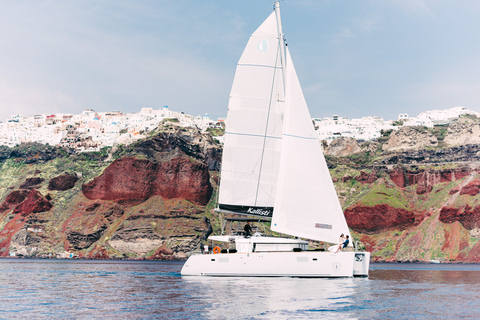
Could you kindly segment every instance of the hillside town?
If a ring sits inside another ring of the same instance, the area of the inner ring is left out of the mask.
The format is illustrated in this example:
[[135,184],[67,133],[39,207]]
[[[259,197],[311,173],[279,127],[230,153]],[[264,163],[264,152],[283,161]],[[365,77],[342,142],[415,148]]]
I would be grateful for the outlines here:
[[22,143],[35,142],[52,145],[59,145],[75,149],[79,152],[87,152],[98,151],[102,148],[122,144],[129,144],[138,139],[145,138],[148,133],[158,127],[163,121],[170,120],[183,127],[196,127],[203,131],[209,128],[221,127],[219,121],[212,121],[208,115],[195,117],[179,112],[171,111],[166,105],[157,110],[150,108],[143,108],[137,113],[124,113],[120,111],[102,112],[96,112],[92,109],[86,109],[80,114],[75,115],[67,113],[61,113],[48,115],[44,114],[27,117],[20,115],[13,115],[4,122],[0,122],[0,145],[11,147]]
[[396,120],[385,120],[381,117],[371,116],[363,117],[360,119],[351,119],[345,118],[335,115],[333,117],[315,118],[313,120],[318,133],[319,139],[325,141],[329,144],[333,140],[338,137],[346,137],[353,138],[360,142],[363,141],[371,141],[377,139],[382,135],[382,131],[393,130],[397,130],[403,126],[415,127],[416,126],[422,126],[432,128],[437,125],[447,125],[459,117],[467,114],[480,117],[480,113],[463,107],[455,107],[450,109],[440,110],[435,110],[423,112],[416,116],[410,117],[405,113],[401,113]]
[[[136,140],[143,138],[151,131],[158,127],[164,121],[172,121],[183,127],[195,127],[202,131],[212,128],[222,128],[225,119],[221,118],[214,121],[207,114],[203,116],[193,116],[170,110],[167,105],[158,109],[148,108],[142,108],[138,113],[124,113],[120,111],[98,112],[92,109],[86,109],[80,114],[75,115],[67,113],[47,114],[35,115],[28,117],[21,115],[13,115],[5,121],[0,123],[0,145],[11,147],[23,143],[32,142],[69,147],[81,152],[99,151],[102,147],[109,147],[119,144],[129,144]],[[402,126],[423,126],[431,128],[436,125],[445,125],[464,114],[474,115],[480,118],[480,113],[463,107],[455,107],[444,110],[434,110],[421,113],[417,116],[411,117],[407,114],[403,113],[399,115],[397,120],[385,120],[381,117],[369,116],[358,119],[350,119],[335,115],[329,117],[312,119],[316,127],[319,139],[329,143],[338,137],[349,137],[361,141],[373,141],[382,135],[382,131],[395,130]]]

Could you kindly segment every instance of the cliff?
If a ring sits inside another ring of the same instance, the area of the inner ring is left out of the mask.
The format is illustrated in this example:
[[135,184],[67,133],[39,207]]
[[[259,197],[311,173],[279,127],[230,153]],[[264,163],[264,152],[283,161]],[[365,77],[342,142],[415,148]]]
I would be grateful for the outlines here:
[[[431,129],[423,128],[404,128],[388,135],[383,144],[382,149],[374,154],[329,158],[332,168],[331,172],[345,212],[345,216],[356,240],[363,244],[367,250],[371,252],[373,261],[427,261],[435,259],[445,262],[480,262],[480,246],[478,242],[480,235],[480,179],[479,144],[472,144],[478,140],[478,119],[466,119],[456,121],[446,127],[442,126]],[[364,179],[368,175],[370,180]]]
[[212,215],[210,205],[221,157],[221,149],[210,134],[202,134],[196,129],[185,129],[170,124],[159,129],[148,138],[129,146],[122,146],[96,153],[78,154],[70,150],[35,144],[22,145],[10,150],[3,147],[0,171],[0,256],[61,257],[71,253],[78,257],[92,258],[173,259],[185,259],[185,253],[198,247],[203,230],[203,217]]
[[[220,217],[213,211],[222,151],[210,134],[202,134],[198,130],[166,125],[131,146],[119,146],[96,153],[76,153],[71,150],[35,144],[22,145],[12,149],[0,149],[0,256],[61,257],[71,253],[78,257],[93,258],[149,259],[184,259],[187,253],[200,245],[205,226],[202,218],[208,216],[216,233],[220,231]],[[387,134],[379,141],[360,144],[352,139],[338,139],[325,152],[335,186],[354,240],[371,252],[373,261],[425,261],[436,259],[446,262],[480,262],[480,145],[462,143],[475,141],[477,121],[464,120],[434,130],[420,128]]]

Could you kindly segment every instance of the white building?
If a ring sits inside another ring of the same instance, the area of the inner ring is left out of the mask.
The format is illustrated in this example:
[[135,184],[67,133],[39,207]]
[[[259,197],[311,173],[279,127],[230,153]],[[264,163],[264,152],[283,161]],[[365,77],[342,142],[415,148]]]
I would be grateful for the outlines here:
[[392,124],[392,120],[386,121],[381,117],[374,117],[370,116],[359,119],[352,119],[352,120],[334,115],[332,118],[314,119],[315,126],[317,129],[318,136],[320,140],[323,140],[329,143],[338,137],[346,137],[353,138],[360,141],[368,141],[376,139],[381,136],[381,130],[397,129]]
[[445,125],[450,123],[454,119],[466,114],[471,114],[480,117],[480,113],[468,109],[464,107],[455,107],[450,109],[440,110],[433,110],[420,113],[418,116],[409,118],[404,122],[404,126],[424,126],[432,128],[436,125]]

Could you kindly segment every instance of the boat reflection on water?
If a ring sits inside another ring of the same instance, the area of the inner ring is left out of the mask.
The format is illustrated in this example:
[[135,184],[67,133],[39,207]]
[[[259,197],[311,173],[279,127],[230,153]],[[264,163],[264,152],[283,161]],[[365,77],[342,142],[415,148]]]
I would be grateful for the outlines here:
[[408,264],[375,264],[371,265],[370,278],[338,278],[332,279],[310,278],[239,278],[181,277],[181,281],[189,288],[190,296],[197,305],[209,306],[202,311],[206,318],[265,319],[332,319],[336,318],[347,319],[433,319],[476,318],[480,317],[480,292],[479,287],[480,265]]
[[182,281],[189,287],[197,303],[211,306],[206,309],[207,318],[222,319],[226,317],[238,319],[259,318],[273,319],[296,318],[326,318],[338,316],[338,312],[342,311],[342,319],[349,319],[357,317],[354,310],[347,310],[355,304],[355,297],[358,292],[368,290],[368,278],[337,278],[333,279],[321,278],[262,278],[240,277],[209,277],[194,276],[190,277],[182,277]]

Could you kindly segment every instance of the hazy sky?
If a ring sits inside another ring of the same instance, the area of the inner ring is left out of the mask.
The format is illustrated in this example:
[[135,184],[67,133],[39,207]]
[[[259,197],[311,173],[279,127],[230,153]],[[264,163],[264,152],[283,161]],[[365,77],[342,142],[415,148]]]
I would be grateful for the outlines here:
[[[125,112],[137,112],[143,107],[158,108],[167,104],[173,110],[195,115],[210,114],[213,119],[226,115],[229,94],[237,62],[251,34],[273,10],[273,0],[157,0],[153,1],[53,0],[46,1],[0,0],[0,122],[12,114],[79,113],[87,107],[100,111],[121,110]],[[480,112],[480,0],[286,0],[281,2],[282,22],[294,63],[313,117],[337,115],[350,118],[374,115],[395,120],[400,112],[415,115],[423,111],[461,106]]]

